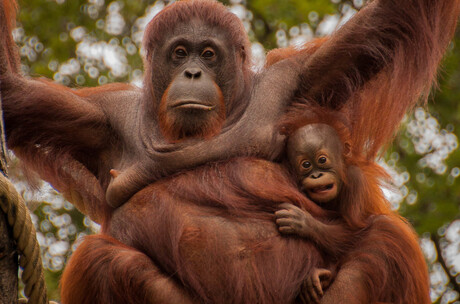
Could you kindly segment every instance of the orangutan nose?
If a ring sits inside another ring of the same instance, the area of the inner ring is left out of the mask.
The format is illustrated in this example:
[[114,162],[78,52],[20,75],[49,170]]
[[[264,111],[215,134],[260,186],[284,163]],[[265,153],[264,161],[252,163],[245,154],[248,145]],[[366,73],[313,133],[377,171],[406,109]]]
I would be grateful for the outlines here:
[[197,68],[189,68],[185,70],[184,73],[186,77],[186,78],[191,79],[197,79],[201,76],[202,72],[201,69]]
[[323,176],[323,173],[319,172],[320,173],[315,173],[311,174],[311,178],[316,179],[317,179]]

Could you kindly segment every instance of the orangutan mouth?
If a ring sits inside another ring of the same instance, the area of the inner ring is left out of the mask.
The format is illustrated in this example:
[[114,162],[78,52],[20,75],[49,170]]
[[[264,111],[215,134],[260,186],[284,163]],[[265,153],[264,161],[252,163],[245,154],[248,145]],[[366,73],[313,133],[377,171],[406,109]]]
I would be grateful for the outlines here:
[[326,193],[330,191],[334,188],[335,184],[333,183],[325,185],[316,187],[309,189],[309,191],[313,193],[320,194]]
[[203,103],[198,101],[190,100],[183,100],[185,101],[180,101],[171,106],[173,107],[171,108],[177,108],[181,109],[194,110],[209,111],[213,110],[216,106]]

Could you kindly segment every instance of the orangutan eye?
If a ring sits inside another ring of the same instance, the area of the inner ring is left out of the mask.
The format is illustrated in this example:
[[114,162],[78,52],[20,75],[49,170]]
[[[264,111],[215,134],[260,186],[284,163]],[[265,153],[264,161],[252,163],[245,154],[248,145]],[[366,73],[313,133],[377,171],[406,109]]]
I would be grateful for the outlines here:
[[301,164],[303,168],[308,169],[311,167],[311,163],[308,161],[303,161]]
[[174,55],[178,58],[183,58],[187,56],[187,52],[184,47],[180,46],[178,48],[177,46],[175,50],[174,51]]
[[201,55],[203,58],[210,59],[214,57],[215,55],[215,51],[210,48],[206,48],[202,53]]
[[318,160],[318,163],[321,164],[325,164],[327,162],[327,158],[325,156],[321,156]]

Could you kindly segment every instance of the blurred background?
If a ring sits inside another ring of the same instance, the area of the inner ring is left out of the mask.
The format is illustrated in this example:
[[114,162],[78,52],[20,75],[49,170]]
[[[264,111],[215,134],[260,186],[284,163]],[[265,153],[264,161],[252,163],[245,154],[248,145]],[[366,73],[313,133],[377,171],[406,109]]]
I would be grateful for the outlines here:
[[[460,152],[458,148],[458,138],[460,132],[460,33],[457,30],[456,38],[451,44],[440,71],[438,84],[433,90],[428,107],[417,108],[412,114],[407,116],[394,143],[379,161],[393,177],[393,186],[384,190],[394,209],[408,219],[418,233],[431,275],[431,296],[433,303],[460,303]],[[111,82],[130,82],[141,87],[143,74],[141,41],[146,24],[164,7],[173,1],[123,0],[19,0],[20,8],[18,27],[14,31],[14,38],[19,46],[22,62],[22,70],[25,75],[46,77],[70,87],[95,86]],[[362,0],[233,0],[224,2],[243,22],[252,43],[254,70],[263,64],[266,52],[273,48],[305,43],[315,37],[329,34],[342,25],[366,3]],[[59,300],[58,281],[67,260],[83,236],[97,232],[99,227],[77,211],[47,184],[41,181],[34,188],[26,182],[17,160],[11,155],[10,167],[12,180],[25,198],[32,213],[42,251],[47,283],[50,299]]]

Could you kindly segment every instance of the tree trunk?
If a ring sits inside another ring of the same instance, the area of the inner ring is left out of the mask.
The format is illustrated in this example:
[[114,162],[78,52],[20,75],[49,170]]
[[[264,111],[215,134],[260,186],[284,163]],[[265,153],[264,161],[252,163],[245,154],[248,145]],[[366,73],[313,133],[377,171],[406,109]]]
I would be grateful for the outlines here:
[[[13,239],[12,230],[8,225],[6,213],[5,215],[0,208],[0,304],[16,304],[18,296],[18,257],[16,249],[16,245]],[[1,100],[1,93],[0,95],[0,168],[1,174],[7,175],[6,151],[4,127],[3,126],[3,117]]]
[[17,303],[18,293],[18,257],[16,249],[16,245],[13,239],[11,228],[7,224],[7,219],[5,214],[0,209],[0,304],[12,304]]

